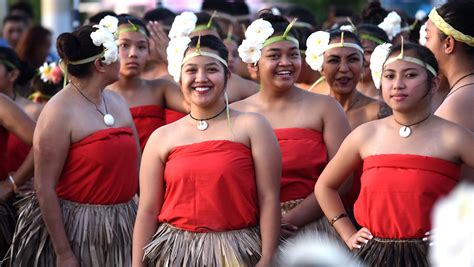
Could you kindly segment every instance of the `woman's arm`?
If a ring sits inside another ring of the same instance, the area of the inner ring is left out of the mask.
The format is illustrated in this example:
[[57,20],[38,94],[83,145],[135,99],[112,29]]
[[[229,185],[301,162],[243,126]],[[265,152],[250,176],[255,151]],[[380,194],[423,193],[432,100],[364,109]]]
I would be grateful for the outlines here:
[[356,130],[347,137],[334,157],[328,164],[319,178],[315,186],[315,194],[320,206],[328,219],[334,227],[350,249],[359,248],[361,243],[371,238],[370,231],[363,227],[358,233],[350,220],[347,216],[343,217],[340,215],[345,214],[345,210],[339,194],[338,190],[348,178],[351,172],[360,165],[362,161],[359,152],[359,147],[363,138],[361,138],[358,130]]
[[163,94],[164,92],[165,107],[182,113],[186,113],[186,114],[190,112],[190,107],[188,103],[189,103],[184,97],[181,91],[179,85],[171,81],[165,80],[163,78],[161,85],[164,91]]
[[279,194],[280,190],[281,168],[281,155],[278,142],[272,129],[269,123],[260,115],[252,114],[249,118],[247,125],[253,125],[249,129],[252,154],[254,162],[260,215],[260,225],[262,244],[262,257],[259,263],[260,266],[270,266],[271,262],[279,241],[280,215]]
[[80,266],[72,250],[65,231],[59,200],[55,189],[60,177],[71,143],[71,132],[69,124],[70,119],[66,112],[57,112],[66,108],[65,107],[45,105],[46,106],[39,118],[37,127],[34,137],[33,146],[35,165],[35,186],[42,216],[51,238],[57,259],[57,266]]
[[164,180],[163,176],[164,170],[164,158],[160,156],[158,147],[162,146],[162,141],[160,138],[157,129],[150,137],[144,150],[140,170],[140,197],[138,210],[133,233],[132,266],[144,266],[147,264],[143,260],[144,253],[143,249],[151,240],[158,226],[157,217],[163,204],[164,190]]
[[[7,97],[1,94],[0,99],[0,124],[10,132],[14,134],[27,144],[31,144],[33,139],[33,134],[35,126],[35,122],[12,101]],[[13,193],[14,189],[21,186],[33,176],[33,155],[31,150],[26,159],[15,173],[11,175],[11,180],[8,178],[0,182],[0,199],[6,199]],[[1,177],[0,179],[3,179],[7,177]]]
[[[328,159],[331,160],[335,155],[344,139],[350,133],[350,127],[344,112],[340,106],[332,99],[328,99],[323,107],[325,111],[323,115],[323,139],[328,152]],[[323,214],[321,209],[313,193],[310,193],[303,202],[283,216],[283,222],[297,227],[301,227],[320,218]],[[345,186],[340,189],[345,191],[347,186]],[[352,181],[348,181],[349,185]]]

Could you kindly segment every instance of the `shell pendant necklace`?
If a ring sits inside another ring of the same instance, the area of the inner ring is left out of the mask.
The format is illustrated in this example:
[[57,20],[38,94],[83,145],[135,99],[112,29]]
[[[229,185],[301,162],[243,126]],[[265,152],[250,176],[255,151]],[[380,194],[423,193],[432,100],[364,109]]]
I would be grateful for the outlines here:
[[105,98],[102,93],[102,98],[104,102],[105,109],[105,113],[104,113],[98,108],[97,104],[96,104],[85,95],[71,80],[70,82],[73,86],[80,94],[83,97],[89,102],[93,104],[98,112],[103,116],[103,121],[105,125],[109,127],[113,126],[115,122],[114,117],[110,114],[108,112],[107,106]]
[[226,110],[227,106],[226,104],[223,109],[218,113],[215,115],[211,117],[202,119],[196,118],[192,116],[191,111],[189,114],[190,117],[194,120],[198,122],[196,126],[198,130],[203,131],[207,129],[208,129],[209,125],[207,121],[211,120],[217,117],[223,113]]
[[417,122],[407,125],[401,123],[394,118],[396,117],[393,117],[394,121],[401,126],[399,130],[399,135],[404,138],[406,138],[410,136],[412,132],[412,130],[410,127],[420,124],[428,119],[431,115],[432,114],[428,114],[428,116]]

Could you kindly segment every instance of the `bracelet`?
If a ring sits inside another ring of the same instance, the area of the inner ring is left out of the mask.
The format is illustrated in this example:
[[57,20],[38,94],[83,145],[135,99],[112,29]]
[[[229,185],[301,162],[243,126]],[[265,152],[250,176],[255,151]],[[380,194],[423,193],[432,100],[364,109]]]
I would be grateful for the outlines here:
[[16,183],[11,174],[9,174],[8,177],[9,180],[12,185],[13,188],[13,192],[16,193],[17,191],[17,187]]
[[333,226],[335,222],[342,218],[347,217],[349,216],[345,213],[342,213],[336,216],[332,219],[331,219],[330,223],[332,227]]

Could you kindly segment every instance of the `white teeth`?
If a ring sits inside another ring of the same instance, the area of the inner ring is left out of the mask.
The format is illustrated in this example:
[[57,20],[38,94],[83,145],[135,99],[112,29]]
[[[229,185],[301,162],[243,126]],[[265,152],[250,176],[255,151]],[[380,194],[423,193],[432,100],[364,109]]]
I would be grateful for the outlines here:
[[280,71],[278,72],[277,73],[277,74],[282,75],[288,75],[292,73],[289,71]]
[[196,87],[195,90],[201,92],[206,91],[210,89],[210,87]]

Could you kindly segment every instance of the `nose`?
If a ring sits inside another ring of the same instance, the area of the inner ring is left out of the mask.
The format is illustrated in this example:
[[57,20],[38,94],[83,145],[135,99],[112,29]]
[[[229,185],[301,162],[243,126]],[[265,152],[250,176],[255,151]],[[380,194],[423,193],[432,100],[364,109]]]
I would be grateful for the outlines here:
[[281,66],[287,66],[291,64],[291,62],[288,56],[284,55],[282,55],[280,59],[279,64]]
[[396,75],[395,79],[394,79],[392,87],[394,88],[392,89],[399,90],[405,88],[405,84],[404,82],[403,75]]
[[342,59],[340,62],[339,67],[339,71],[342,72],[348,72],[349,70],[349,65],[346,59]]
[[208,79],[206,71],[202,70],[198,70],[196,74],[195,81],[198,82],[207,82],[208,80]]
[[129,57],[133,57],[136,58],[137,56],[137,47],[133,45],[131,46],[130,47],[128,54]]

